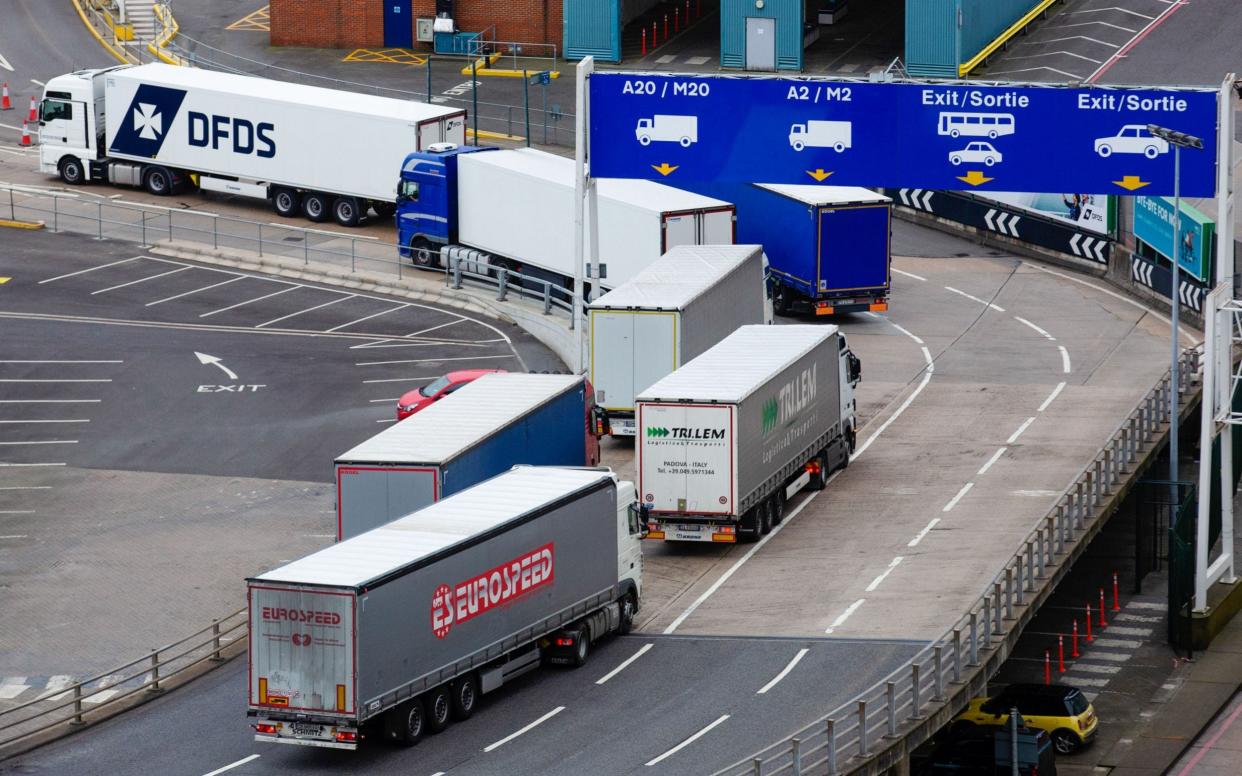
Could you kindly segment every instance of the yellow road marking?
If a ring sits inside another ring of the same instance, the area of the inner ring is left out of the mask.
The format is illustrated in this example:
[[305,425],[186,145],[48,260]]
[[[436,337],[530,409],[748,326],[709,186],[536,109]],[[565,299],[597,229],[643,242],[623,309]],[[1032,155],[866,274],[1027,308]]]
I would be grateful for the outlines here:
[[10,281],[12,279],[9,277],[0,277],[0,284],[4,284]]
[[342,61],[347,62],[376,62],[417,66],[426,65],[427,57],[416,54],[409,50],[398,48],[376,50],[368,49],[356,49],[344,57]]
[[255,31],[270,31],[270,5],[265,5],[244,17],[224,28],[230,31],[242,30]]

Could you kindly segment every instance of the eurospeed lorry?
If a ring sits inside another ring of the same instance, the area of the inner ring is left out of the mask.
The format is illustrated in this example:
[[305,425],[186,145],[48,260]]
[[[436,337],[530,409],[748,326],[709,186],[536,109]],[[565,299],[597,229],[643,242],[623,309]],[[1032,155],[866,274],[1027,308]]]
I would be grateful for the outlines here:
[[392,216],[396,195],[394,176],[408,152],[442,142],[462,143],[465,139],[466,111],[447,107],[194,68],[156,63],[72,72],[48,80],[40,108],[40,170],[75,185],[95,181],[143,187],[154,195],[167,195],[189,184],[205,190],[268,200],[279,216],[301,215],[316,223],[332,219],[345,226],[355,226],[372,208],[380,217]]
[[595,400],[606,415],[609,431],[614,436],[634,436],[636,427],[634,417],[635,397],[652,384],[711,347],[741,325],[772,323],[772,312],[767,285],[767,261],[761,246],[753,245],[676,246],[626,282],[587,305],[590,351],[588,376],[595,391]]
[[718,542],[755,541],[783,519],[786,501],[804,488],[823,489],[831,471],[847,466],[856,440],[856,408],[854,391],[861,378],[861,363],[849,349],[844,335],[833,325],[742,326],[713,347],[638,395],[638,492],[645,509],[649,510],[648,538],[675,541]]
[[[501,149],[441,144],[408,156],[401,168],[397,204],[398,243],[400,254],[422,268],[443,266],[441,251],[468,261],[471,268],[502,267],[568,288],[574,276],[574,161],[533,149]],[[734,244],[734,207],[731,203],[648,181],[598,179],[599,263],[604,270],[597,286],[609,289],[617,287],[677,245]]]
[[599,461],[599,440],[590,387],[584,376],[508,373],[484,375],[437,402],[389,427],[337,457],[334,464],[337,489],[338,540],[351,538],[469,487],[519,464],[570,466],[595,466]]
[[248,710],[256,740],[353,750],[368,735],[406,745],[473,714],[481,696],[548,662],[582,666],[594,642],[611,633],[630,630],[642,592],[641,523],[631,482],[618,481],[610,470],[518,467],[400,519],[248,580],[249,633]]

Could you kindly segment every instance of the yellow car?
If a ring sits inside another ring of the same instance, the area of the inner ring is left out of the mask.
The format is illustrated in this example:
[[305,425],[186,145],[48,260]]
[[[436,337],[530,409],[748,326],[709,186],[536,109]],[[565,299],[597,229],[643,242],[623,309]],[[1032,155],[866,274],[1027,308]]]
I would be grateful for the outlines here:
[[1010,709],[1017,708],[1026,726],[1043,730],[1048,733],[1058,754],[1069,754],[1090,743],[1097,733],[1098,719],[1094,708],[1082,693],[1074,687],[1064,685],[1014,684],[989,698],[978,698],[971,700],[966,709],[954,718],[952,729],[956,732],[964,732],[979,727],[1000,727],[1008,723]]

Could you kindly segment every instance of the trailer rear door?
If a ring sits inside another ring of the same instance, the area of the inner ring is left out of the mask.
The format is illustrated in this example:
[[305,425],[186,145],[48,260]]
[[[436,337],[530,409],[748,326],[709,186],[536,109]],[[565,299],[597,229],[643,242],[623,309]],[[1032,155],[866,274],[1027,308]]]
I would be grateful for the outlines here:
[[438,119],[431,120],[420,123],[418,129],[418,150],[426,150],[432,143],[447,142],[462,146],[466,144],[465,134],[466,126],[466,112],[461,113]]
[[346,539],[380,526],[439,500],[439,474],[437,468],[429,466],[352,466],[347,464],[337,464],[338,540]]
[[356,715],[355,688],[355,599],[352,592],[256,584],[249,586],[250,639],[249,650],[249,705],[254,708],[351,716]]
[[735,407],[731,405],[641,403],[638,408],[639,440],[639,487],[643,501],[653,512],[706,515],[733,515],[737,498],[735,468]]
[[638,394],[677,368],[677,339],[678,313],[670,311],[591,311],[591,381],[596,393],[596,400],[599,405],[610,411],[632,411]]
[[819,291],[835,291],[886,289],[889,284],[889,260],[890,208],[886,205],[835,209],[825,208],[820,209],[819,262]]

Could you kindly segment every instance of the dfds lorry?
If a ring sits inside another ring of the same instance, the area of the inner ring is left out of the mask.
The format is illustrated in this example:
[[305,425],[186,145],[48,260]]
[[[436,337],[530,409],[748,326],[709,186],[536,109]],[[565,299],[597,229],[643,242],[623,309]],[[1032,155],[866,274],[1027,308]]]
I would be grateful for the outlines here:
[[642,584],[641,524],[631,483],[620,481],[608,470],[518,467],[398,520],[248,580],[249,625],[248,703],[256,740],[353,750],[367,734],[408,745],[474,713],[481,696],[546,663],[584,664],[593,643],[612,632],[628,632],[638,609]]
[[[476,266],[500,266],[568,287],[574,276],[574,161],[533,149],[506,150],[445,145],[409,156],[401,168],[397,218],[400,252],[421,267],[441,266],[441,247],[455,247]],[[676,245],[734,244],[734,208],[730,203],[648,181],[598,179],[600,261],[604,271],[599,285],[610,289],[619,286]]]
[[635,395],[714,345],[741,325],[771,323],[773,317],[767,291],[767,260],[760,245],[729,246],[677,246],[623,284],[587,305],[590,349],[589,374],[596,402],[606,412],[610,433],[616,436],[635,435],[634,407]]
[[392,175],[409,152],[440,142],[462,143],[465,139],[466,112],[459,109],[194,68],[157,64],[77,71],[48,80],[40,110],[40,170],[74,185],[96,180],[145,188],[152,194],[167,195],[191,180],[202,189],[269,200],[278,214],[288,217],[300,214],[317,223],[331,219],[352,227],[372,209],[380,216],[392,216],[396,194]]
[[803,488],[822,489],[831,471],[847,466],[855,445],[856,423],[855,388],[861,377],[861,364],[836,326],[828,325],[743,326],[712,348],[643,391],[638,398],[638,493],[644,507],[650,510],[648,539],[704,542],[737,542],[739,535],[753,542],[782,520],[786,501]]
[[582,376],[508,373],[486,374],[441,400],[386,429],[339,456],[334,463],[337,487],[338,539],[351,538],[471,486],[519,464],[570,466],[594,466],[600,461],[590,385]]

